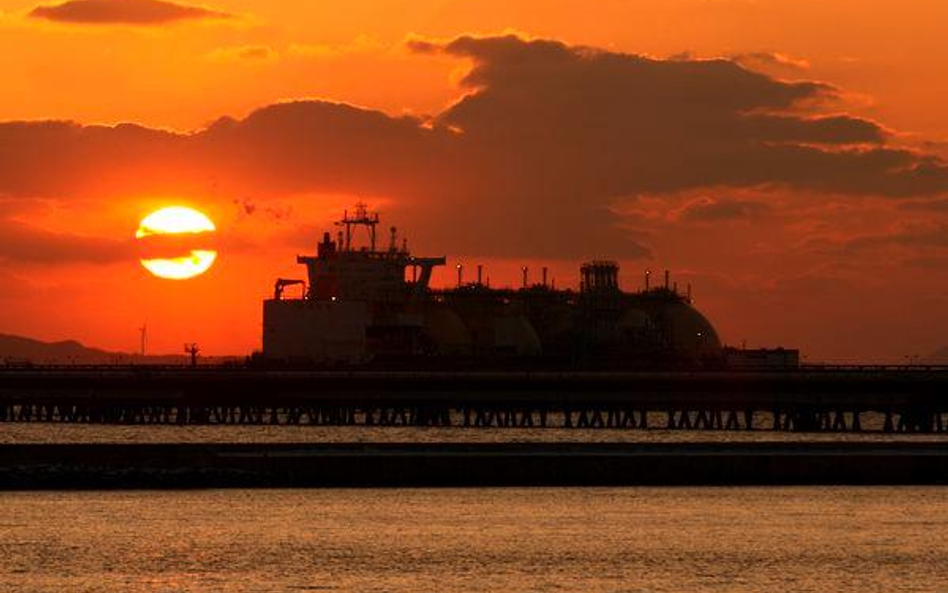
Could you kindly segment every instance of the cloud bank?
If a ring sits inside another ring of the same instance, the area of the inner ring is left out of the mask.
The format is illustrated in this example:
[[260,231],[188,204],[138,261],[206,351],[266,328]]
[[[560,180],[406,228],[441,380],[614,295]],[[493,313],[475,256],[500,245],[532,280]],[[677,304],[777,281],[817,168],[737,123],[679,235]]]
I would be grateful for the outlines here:
[[55,232],[12,220],[0,220],[0,236],[4,237],[0,245],[0,261],[6,260],[19,263],[36,264],[89,263],[108,263],[126,260],[134,253],[130,241],[119,241],[73,234]]
[[[805,106],[833,97],[835,89],[821,82],[786,82],[746,69],[732,60],[662,60],[515,36],[464,37],[445,42],[412,40],[410,49],[470,60],[471,68],[462,81],[464,96],[434,117],[395,116],[342,103],[310,100],[267,105],[243,119],[222,118],[205,129],[182,135],[133,125],[87,126],[69,122],[11,122],[0,124],[0,197],[121,197],[167,193],[257,200],[292,195],[346,194],[391,199],[394,208],[419,218],[427,237],[457,252],[547,256],[576,255],[571,240],[586,246],[581,251],[631,257],[648,256],[648,249],[629,236],[609,206],[616,200],[709,188],[777,187],[808,192],[918,199],[948,192],[948,167],[935,156],[889,146],[887,130],[875,122],[843,114],[828,115],[806,110]],[[692,204],[680,214],[686,219],[711,221],[750,217],[765,212],[767,206],[725,201]]]

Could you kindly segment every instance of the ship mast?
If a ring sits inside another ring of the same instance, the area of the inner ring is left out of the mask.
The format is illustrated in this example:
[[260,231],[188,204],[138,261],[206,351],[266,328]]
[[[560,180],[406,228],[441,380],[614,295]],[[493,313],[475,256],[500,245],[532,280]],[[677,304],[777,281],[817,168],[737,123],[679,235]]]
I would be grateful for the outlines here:
[[368,212],[366,204],[362,202],[358,202],[354,213],[350,217],[348,210],[344,211],[344,215],[342,219],[335,222],[335,225],[344,227],[344,243],[343,250],[347,252],[352,251],[352,243],[353,227],[360,226],[365,226],[369,232],[370,244],[370,252],[376,252],[376,226],[379,222],[379,216],[377,212]]

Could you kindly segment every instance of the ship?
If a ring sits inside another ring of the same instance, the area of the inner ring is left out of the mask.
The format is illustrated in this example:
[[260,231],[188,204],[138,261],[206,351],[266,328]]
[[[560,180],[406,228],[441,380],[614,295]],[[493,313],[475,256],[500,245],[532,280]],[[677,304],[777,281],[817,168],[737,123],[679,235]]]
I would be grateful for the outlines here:
[[597,368],[620,369],[720,366],[726,355],[714,326],[693,304],[690,285],[682,293],[665,270],[663,282],[651,282],[651,272],[645,272],[644,288],[626,292],[619,287],[619,263],[603,259],[590,260],[580,266],[578,289],[555,287],[544,268],[538,282],[529,282],[527,267],[523,267],[520,287],[491,287],[479,265],[473,280],[464,283],[462,266],[457,264],[457,285],[436,289],[431,282],[434,269],[446,265],[446,256],[420,257],[413,255],[395,227],[390,227],[385,247],[378,246],[379,215],[360,203],[335,223],[335,235],[325,231],[314,255],[299,255],[296,262],[306,268],[306,278],[280,278],[275,281],[272,296],[263,302],[262,359],[273,363],[324,365],[411,365],[428,368],[474,365],[480,368]]

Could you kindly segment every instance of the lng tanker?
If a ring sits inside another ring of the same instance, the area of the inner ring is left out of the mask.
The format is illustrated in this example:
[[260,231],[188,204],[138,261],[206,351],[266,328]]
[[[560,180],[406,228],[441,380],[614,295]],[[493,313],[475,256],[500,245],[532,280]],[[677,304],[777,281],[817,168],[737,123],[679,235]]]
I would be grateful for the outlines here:
[[[383,360],[504,362],[526,360],[626,368],[674,364],[678,366],[705,366],[721,364],[725,353],[713,325],[692,305],[690,288],[682,295],[666,273],[663,283],[645,288],[634,292],[621,291],[618,280],[619,266],[615,261],[595,260],[581,265],[579,290],[554,288],[543,273],[541,282],[529,284],[526,268],[520,288],[493,288],[483,281],[480,266],[475,281],[463,283],[459,265],[457,286],[439,289],[430,286],[433,268],[446,265],[446,257],[420,257],[410,254],[405,239],[399,240],[396,227],[391,227],[387,247],[378,248],[379,215],[360,203],[336,222],[337,234],[325,232],[314,255],[297,256],[297,262],[306,268],[306,279],[276,279],[272,298],[264,300],[262,358],[272,361],[357,364]],[[367,237],[367,245],[355,246],[356,233]]]

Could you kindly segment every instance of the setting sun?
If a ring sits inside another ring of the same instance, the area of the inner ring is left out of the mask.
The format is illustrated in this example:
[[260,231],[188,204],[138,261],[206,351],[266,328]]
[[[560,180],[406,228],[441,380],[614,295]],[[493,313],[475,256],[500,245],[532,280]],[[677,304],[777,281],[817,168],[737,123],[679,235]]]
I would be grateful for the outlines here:
[[[206,272],[213,264],[218,253],[214,250],[193,247],[197,236],[203,236],[216,230],[214,223],[204,214],[192,208],[181,206],[169,206],[156,211],[143,218],[136,232],[136,238],[141,242],[171,246],[180,251],[187,251],[183,256],[173,253],[156,253],[150,251],[140,259],[142,266],[154,275],[161,278],[178,280],[192,278]],[[179,239],[186,239],[187,243],[182,243]]]

